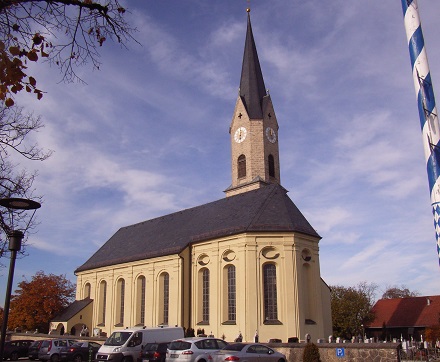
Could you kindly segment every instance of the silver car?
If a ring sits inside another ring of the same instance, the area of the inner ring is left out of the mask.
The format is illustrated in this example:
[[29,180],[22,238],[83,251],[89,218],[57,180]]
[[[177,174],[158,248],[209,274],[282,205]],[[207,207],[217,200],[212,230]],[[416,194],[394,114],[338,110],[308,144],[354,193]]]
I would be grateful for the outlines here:
[[69,347],[78,342],[79,341],[68,339],[52,339],[48,340],[44,340],[41,345],[38,354],[38,360],[43,361],[58,362],[60,359],[60,352],[61,348],[65,347]]
[[228,345],[221,350],[211,355],[213,362],[226,362],[230,361],[251,362],[286,362],[286,357],[285,355],[270,348],[264,345],[255,343],[250,344],[242,343],[234,343]]
[[220,339],[207,337],[191,337],[189,338],[184,338],[177,340],[171,342],[168,348],[166,358],[167,362],[209,362],[212,354],[227,346],[227,342]]

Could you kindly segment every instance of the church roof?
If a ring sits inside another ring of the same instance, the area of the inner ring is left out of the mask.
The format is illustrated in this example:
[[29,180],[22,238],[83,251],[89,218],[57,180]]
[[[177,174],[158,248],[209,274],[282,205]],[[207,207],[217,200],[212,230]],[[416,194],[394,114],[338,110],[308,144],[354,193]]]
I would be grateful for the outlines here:
[[216,238],[247,232],[297,232],[319,238],[320,237],[288,196],[286,190],[278,184],[272,184],[256,190],[250,191],[199,206],[163,216],[119,229],[94,255],[74,272],[79,272],[96,268],[151,258],[180,253],[190,244]]
[[67,321],[69,320],[81,311],[88,305],[93,302],[93,300],[89,298],[85,298],[87,299],[80,300],[76,300],[73,302],[67,307],[59,314],[54,317],[51,321],[52,322]]
[[250,119],[263,119],[262,110],[262,100],[265,95],[266,97],[266,90],[258,57],[250,20],[250,13],[248,12],[247,30],[245,44],[240,85],[240,95],[248,113]]

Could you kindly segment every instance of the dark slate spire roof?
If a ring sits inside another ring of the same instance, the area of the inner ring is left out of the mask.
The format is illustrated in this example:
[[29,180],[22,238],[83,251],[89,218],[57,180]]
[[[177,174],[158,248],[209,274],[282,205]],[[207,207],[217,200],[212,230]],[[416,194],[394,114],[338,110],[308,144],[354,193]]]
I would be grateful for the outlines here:
[[250,119],[259,119],[263,118],[262,111],[262,99],[266,94],[266,90],[258,57],[252,30],[250,18],[250,14],[248,11],[248,16],[247,29],[241,76],[240,85],[240,96],[241,96],[248,113]]
[[321,238],[287,195],[287,191],[278,184],[272,184],[262,188],[226,198],[199,206],[146,221],[119,229],[94,255],[74,272],[79,272],[96,268],[155,257],[180,253],[190,244],[215,238],[246,232],[297,232]]

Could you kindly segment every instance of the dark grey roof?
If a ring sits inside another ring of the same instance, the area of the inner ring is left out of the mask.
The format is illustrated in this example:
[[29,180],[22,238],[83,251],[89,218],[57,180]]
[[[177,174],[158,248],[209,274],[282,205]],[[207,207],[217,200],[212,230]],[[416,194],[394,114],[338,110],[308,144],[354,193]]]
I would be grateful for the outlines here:
[[317,233],[287,195],[287,191],[281,186],[277,184],[271,184],[262,188],[233,196],[192,208],[121,228],[88,260],[75,271],[78,272],[111,265],[167,255],[180,253],[190,244],[197,242],[239,233],[257,231],[287,231],[298,232],[320,238]]
[[248,113],[250,119],[263,119],[262,110],[262,100],[265,95],[266,97],[266,90],[258,57],[250,20],[250,13],[248,13],[247,29],[241,76],[240,85],[240,95]]
[[76,300],[62,311],[61,313],[54,317],[51,321],[56,322],[64,322],[69,320],[82,310],[93,301],[92,299],[88,298],[81,300]]

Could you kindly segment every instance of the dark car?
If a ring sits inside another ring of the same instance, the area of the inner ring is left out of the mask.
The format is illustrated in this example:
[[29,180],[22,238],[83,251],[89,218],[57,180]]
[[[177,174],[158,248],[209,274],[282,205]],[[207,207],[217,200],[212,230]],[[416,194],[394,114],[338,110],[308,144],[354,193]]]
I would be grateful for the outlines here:
[[86,361],[93,361],[97,352],[101,346],[101,344],[94,342],[78,342],[68,347],[63,347],[60,351],[60,360],[63,361],[83,362]]
[[8,357],[11,361],[15,361],[17,360],[21,357],[27,357],[28,355],[28,350],[31,343],[35,341],[31,340],[15,340],[13,341],[9,341],[5,342],[4,348],[3,359],[8,359]]
[[140,357],[139,359],[138,357],[138,362],[148,362],[146,361],[155,362],[165,362],[167,349],[170,343],[169,342],[167,343],[147,343],[141,352]]
[[30,360],[34,360],[38,359],[38,353],[43,340],[36,340],[38,341],[34,341],[29,347],[28,352],[28,357]]

